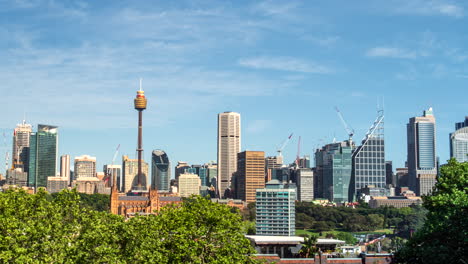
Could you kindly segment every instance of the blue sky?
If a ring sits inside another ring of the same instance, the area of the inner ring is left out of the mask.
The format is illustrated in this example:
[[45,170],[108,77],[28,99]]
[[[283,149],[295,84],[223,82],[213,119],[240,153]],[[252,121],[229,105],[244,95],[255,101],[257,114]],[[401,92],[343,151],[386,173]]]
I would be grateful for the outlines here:
[[10,151],[12,130],[25,116],[31,124],[45,123],[59,126],[59,154],[97,156],[99,169],[111,162],[116,146],[120,144],[120,153],[135,157],[137,113],[133,108],[133,100],[141,76],[149,107],[144,113],[144,139],[145,157],[149,161],[152,148],[166,150],[174,166],[179,159],[194,164],[216,160],[217,113],[225,111],[237,111],[242,115],[242,149],[265,151],[267,155],[274,155],[276,147],[292,132],[294,137],[284,151],[286,161],[293,161],[297,151],[297,135],[302,137],[301,154],[312,154],[318,145],[348,138],[333,107],[338,106],[348,122],[356,131],[355,140],[359,142],[376,117],[377,105],[384,100],[385,116],[386,160],[393,160],[395,167],[403,166],[406,156],[406,122],[432,105],[437,121],[437,152],[443,162],[449,158],[448,134],[454,129],[454,123],[463,120],[467,113],[468,55],[468,7],[465,2],[444,0],[299,1],[117,1],[0,0],[0,100],[1,110],[0,129],[8,135],[0,153],[2,160],[6,149]]

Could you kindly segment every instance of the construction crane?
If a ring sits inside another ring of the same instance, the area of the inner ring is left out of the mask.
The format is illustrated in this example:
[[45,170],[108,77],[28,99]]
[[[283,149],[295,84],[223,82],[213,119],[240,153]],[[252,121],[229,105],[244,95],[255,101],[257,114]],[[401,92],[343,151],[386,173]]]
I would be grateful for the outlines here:
[[297,167],[299,167],[300,163],[299,165],[300,158],[301,144],[301,136],[299,136],[298,142],[297,153],[296,158],[296,162],[295,162]]
[[335,108],[335,109],[344,127],[348,134],[350,142],[351,140],[352,142],[352,138],[354,135],[354,129],[353,129],[348,125],[343,116],[340,110],[336,107]]
[[283,150],[286,146],[292,137],[293,135],[293,133],[291,133],[289,137],[283,141],[282,145],[277,149],[278,155],[278,157],[282,157],[282,152]]
[[[111,164],[111,166],[107,168],[107,173],[106,171],[107,176],[105,180],[106,183],[106,185],[109,180],[109,178],[112,178],[113,180],[113,174],[114,170],[113,166],[116,158],[118,154],[120,146],[120,144],[119,143],[114,154]],[[116,183],[111,183],[114,184]]]

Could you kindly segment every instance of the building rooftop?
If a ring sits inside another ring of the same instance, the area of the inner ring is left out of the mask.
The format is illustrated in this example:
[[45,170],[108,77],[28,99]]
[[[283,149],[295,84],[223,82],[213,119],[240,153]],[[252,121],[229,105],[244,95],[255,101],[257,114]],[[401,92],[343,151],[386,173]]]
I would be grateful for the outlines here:
[[[296,236],[270,236],[250,235],[246,235],[245,237],[255,242],[255,244],[289,244],[296,245],[301,243],[304,242],[304,237]],[[317,238],[317,244],[323,245],[328,244],[332,245],[333,244],[345,244],[345,241],[333,239],[323,239],[319,238],[318,240]]]
[[162,196],[158,198],[160,199],[158,200],[166,202],[167,201],[172,201],[170,202],[176,201],[180,201],[182,200],[181,197],[175,196]]
[[133,201],[131,200],[138,201],[148,201],[148,197],[142,196],[120,196],[119,195],[118,200],[127,201]]

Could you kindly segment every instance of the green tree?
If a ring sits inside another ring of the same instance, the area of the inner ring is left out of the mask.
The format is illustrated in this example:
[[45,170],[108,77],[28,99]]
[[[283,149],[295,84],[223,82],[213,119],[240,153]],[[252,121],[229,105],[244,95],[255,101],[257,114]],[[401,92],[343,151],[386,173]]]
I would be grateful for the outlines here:
[[468,238],[468,163],[459,163],[454,159],[450,159],[447,165],[442,166],[440,176],[431,196],[422,197],[424,201],[423,205],[428,211],[427,218],[422,229],[413,236],[396,255],[397,262],[402,263],[466,263],[468,254],[467,250]]
[[346,242],[346,244],[351,244],[353,245],[357,243],[357,239],[350,233],[346,232],[339,232],[335,235],[336,239],[347,241]]
[[384,216],[377,214],[368,214],[370,215],[366,216],[366,219],[368,223],[368,230],[375,230],[383,227],[384,223]]
[[255,252],[248,239],[243,236],[241,216],[237,213],[232,213],[228,206],[216,204],[202,197],[190,197],[182,205],[165,207],[156,215],[136,216],[126,221],[123,217],[93,210],[83,205],[76,190],[69,191],[65,190],[51,198],[46,192],[40,191],[33,196],[24,191],[15,189],[0,194],[0,263],[7,263],[253,263],[257,261],[250,256]]

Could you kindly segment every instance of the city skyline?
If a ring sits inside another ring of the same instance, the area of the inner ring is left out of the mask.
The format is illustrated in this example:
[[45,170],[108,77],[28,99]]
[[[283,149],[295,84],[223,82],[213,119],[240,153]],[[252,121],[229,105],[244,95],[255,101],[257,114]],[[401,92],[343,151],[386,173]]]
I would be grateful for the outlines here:
[[284,150],[285,164],[295,160],[298,136],[302,136],[302,153],[313,155],[315,148],[332,142],[334,137],[340,142],[348,137],[333,108],[338,106],[351,126],[356,130],[355,141],[359,142],[373,121],[378,102],[384,97],[386,160],[393,160],[394,168],[403,167],[406,156],[406,123],[409,118],[432,106],[437,117],[437,154],[443,164],[449,157],[449,133],[453,132],[453,124],[466,116],[467,103],[459,96],[468,82],[468,50],[464,47],[467,40],[466,27],[466,4],[450,1],[381,1],[345,5],[340,12],[333,3],[280,2],[270,1],[244,4],[211,2],[174,4],[142,2],[137,5],[128,1],[116,6],[94,3],[68,4],[52,1],[0,2],[2,31],[0,75],[3,81],[0,102],[6,110],[0,123],[0,131],[6,135],[6,144],[1,145],[0,156],[4,162],[5,152],[9,150],[11,162],[12,130],[23,118],[37,130],[37,123],[59,126],[59,155],[68,154],[73,158],[85,154],[97,157],[98,168],[110,163],[117,145],[122,145],[119,155],[135,158],[135,124],[131,98],[141,76],[151,106],[145,111],[144,160],[149,161],[153,149],[164,149],[175,163],[180,160],[193,164],[201,164],[216,159],[216,114],[226,111],[240,112],[243,122],[242,150],[263,150],[267,156],[275,155],[276,148],[293,131],[295,137]]

